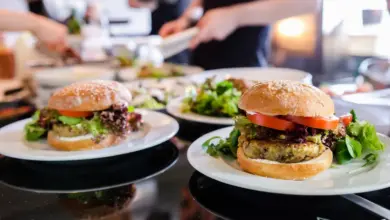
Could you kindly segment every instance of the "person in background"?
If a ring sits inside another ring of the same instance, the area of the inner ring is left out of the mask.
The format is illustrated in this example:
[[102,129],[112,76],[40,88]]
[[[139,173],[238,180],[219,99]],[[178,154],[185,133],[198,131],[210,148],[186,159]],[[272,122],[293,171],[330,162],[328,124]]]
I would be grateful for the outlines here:
[[29,31],[33,33],[37,38],[40,41],[44,44],[50,49],[60,52],[64,51],[67,47],[66,39],[67,35],[67,28],[63,25],[39,15],[27,12],[18,12],[0,9],[0,31]]
[[190,46],[194,50],[191,62],[206,69],[210,69],[234,67],[246,67],[267,66],[266,60],[268,55],[269,39],[269,25],[279,20],[297,15],[316,12],[317,6],[317,0],[194,0],[181,16],[181,17],[164,25],[158,33],[163,37],[182,31],[190,26],[193,11],[203,7],[205,14],[198,22],[196,26],[200,29],[199,33],[193,39]]

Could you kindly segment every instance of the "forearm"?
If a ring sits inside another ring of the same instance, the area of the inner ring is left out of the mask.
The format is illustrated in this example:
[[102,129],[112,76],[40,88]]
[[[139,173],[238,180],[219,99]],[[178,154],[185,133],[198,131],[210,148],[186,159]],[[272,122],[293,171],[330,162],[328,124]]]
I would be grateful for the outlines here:
[[3,31],[33,31],[36,25],[37,21],[37,15],[35,15],[31,13],[21,12],[17,12],[6,10],[0,10],[0,30]]
[[286,18],[308,13],[312,13],[316,12],[318,6],[316,0],[267,0],[265,1],[256,1],[248,3],[244,3],[234,6],[229,7],[230,10],[233,10],[238,20],[238,26],[264,25],[273,23],[279,20]]

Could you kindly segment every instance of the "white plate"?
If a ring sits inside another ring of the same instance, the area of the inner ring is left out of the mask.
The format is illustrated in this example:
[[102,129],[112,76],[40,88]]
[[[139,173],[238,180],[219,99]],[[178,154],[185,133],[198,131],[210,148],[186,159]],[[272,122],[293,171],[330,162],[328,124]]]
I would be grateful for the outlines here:
[[227,125],[231,125],[235,122],[230,118],[222,117],[216,117],[201,115],[196,113],[190,112],[182,112],[181,107],[183,97],[179,97],[179,98],[174,99],[169,102],[166,108],[168,113],[178,118],[196,122],[204,123],[209,124]]
[[38,84],[42,85],[51,86],[62,86],[66,85],[82,80],[92,80],[97,79],[106,80],[110,80],[114,79],[115,74],[113,70],[106,68],[98,66],[88,65],[74,65],[76,66],[66,67],[50,68],[34,73],[34,76]]
[[312,75],[308,73],[299,70],[283,68],[228,68],[226,69],[219,69],[208,71],[203,72],[205,73],[195,75],[190,77],[190,80],[198,84],[203,83],[208,77],[216,76],[216,82],[221,81],[231,77],[235,78],[239,78],[249,80],[257,81],[280,80],[287,80],[298,81],[303,82],[308,84],[312,84]]
[[24,125],[30,120],[28,119],[19,121],[6,126],[0,129],[0,138],[1,142],[0,147],[0,154],[14,158],[29,160],[46,161],[62,161],[81,160],[101,158],[119,155],[138,151],[155,146],[168,140],[176,134],[179,127],[177,121],[167,115],[157,112],[146,110],[137,110],[137,112],[141,113],[145,123],[144,128],[140,131],[135,133],[129,138],[128,142],[107,148],[96,150],[72,151],[59,151],[52,148],[44,141],[40,142],[28,142],[24,140],[24,135],[23,131]]
[[262,177],[250,174],[240,170],[236,162],[231,162],[209,156],[202,148],[202,144],[208,139],[215,136],[227,137],[232,129],[232,127],[228,127],[211,132],[199,138],[191,145],[187,153],[188,160],[195,169],[207,176],[221,182],[243,188],[259,191],[274,193],[297,195],[338,195],[345,194],[360,193],[382,189],[390,186],[390,163],[389,159],[390,147],[390,138],[380,134],[379,137],[387,146],[385,151],[381,155],[380,163],[373,169],[360,172],[355,172],[349,173],[350,171],[355,170],[361,167],[364,162],[356,161],[346,165],[337,165],[336,168],[330,168],[314,177],[303,181],[298,181],[282,180]]
[[[135,81],[133,80],[142,81],[147,80],[152,81],[159,82],[161,79],[153,78],[152,77],[148,78],[138,78],[137,74],[140,70],[140,66],[136,66],[134,67],[124,68],[120,70],[118,75],[122,80],[127,81]],[[190,75],[197,74],[203,72],[202,68],[196,66],[178,65],[173,64],[169,63],[164,63],[163,66],[165,68],[169,68],[176,67],[183,70],[184,75]],[[174,77],[167,77],[162,79],[180,79],[186,76],[176,76]]]

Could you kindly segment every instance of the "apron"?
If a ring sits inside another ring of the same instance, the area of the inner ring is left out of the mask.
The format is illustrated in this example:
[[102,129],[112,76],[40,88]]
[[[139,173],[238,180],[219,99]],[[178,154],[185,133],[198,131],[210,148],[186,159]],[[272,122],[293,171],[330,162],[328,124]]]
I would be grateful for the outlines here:
[[[269,26],[252,26],[250,27],[241,27],[234,32],[223,41],[213,41],[201,44],[194,50],[191,59],[191,64],[199,66],[207,70],[211,69],[239,67],[255,67],[266,66],[267,64],[266,58],[268,53],[269,37]],[[242,3],[254,1],[255,0],[204,0],[204,5],[203,5],[205,12],[212,9]]]

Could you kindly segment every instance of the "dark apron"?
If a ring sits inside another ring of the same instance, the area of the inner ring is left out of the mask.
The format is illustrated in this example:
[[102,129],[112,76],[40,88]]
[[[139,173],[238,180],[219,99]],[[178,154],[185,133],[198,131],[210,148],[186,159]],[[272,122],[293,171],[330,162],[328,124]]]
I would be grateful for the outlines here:
[[[191,62],[193,65],[197,65],[207,69],[227,68],[234,67],[258,67],[267,65],[266,59],[268,52],[269,28],[268,26],[254,26],[250,27],[243,27],[238,29],[229,36],[224,41],[213,41],[201,44],[193,51]],[[242,3],[254,1],[255,0],[204,0],[204,6],[205,13],[209,10],[216,8]]]

